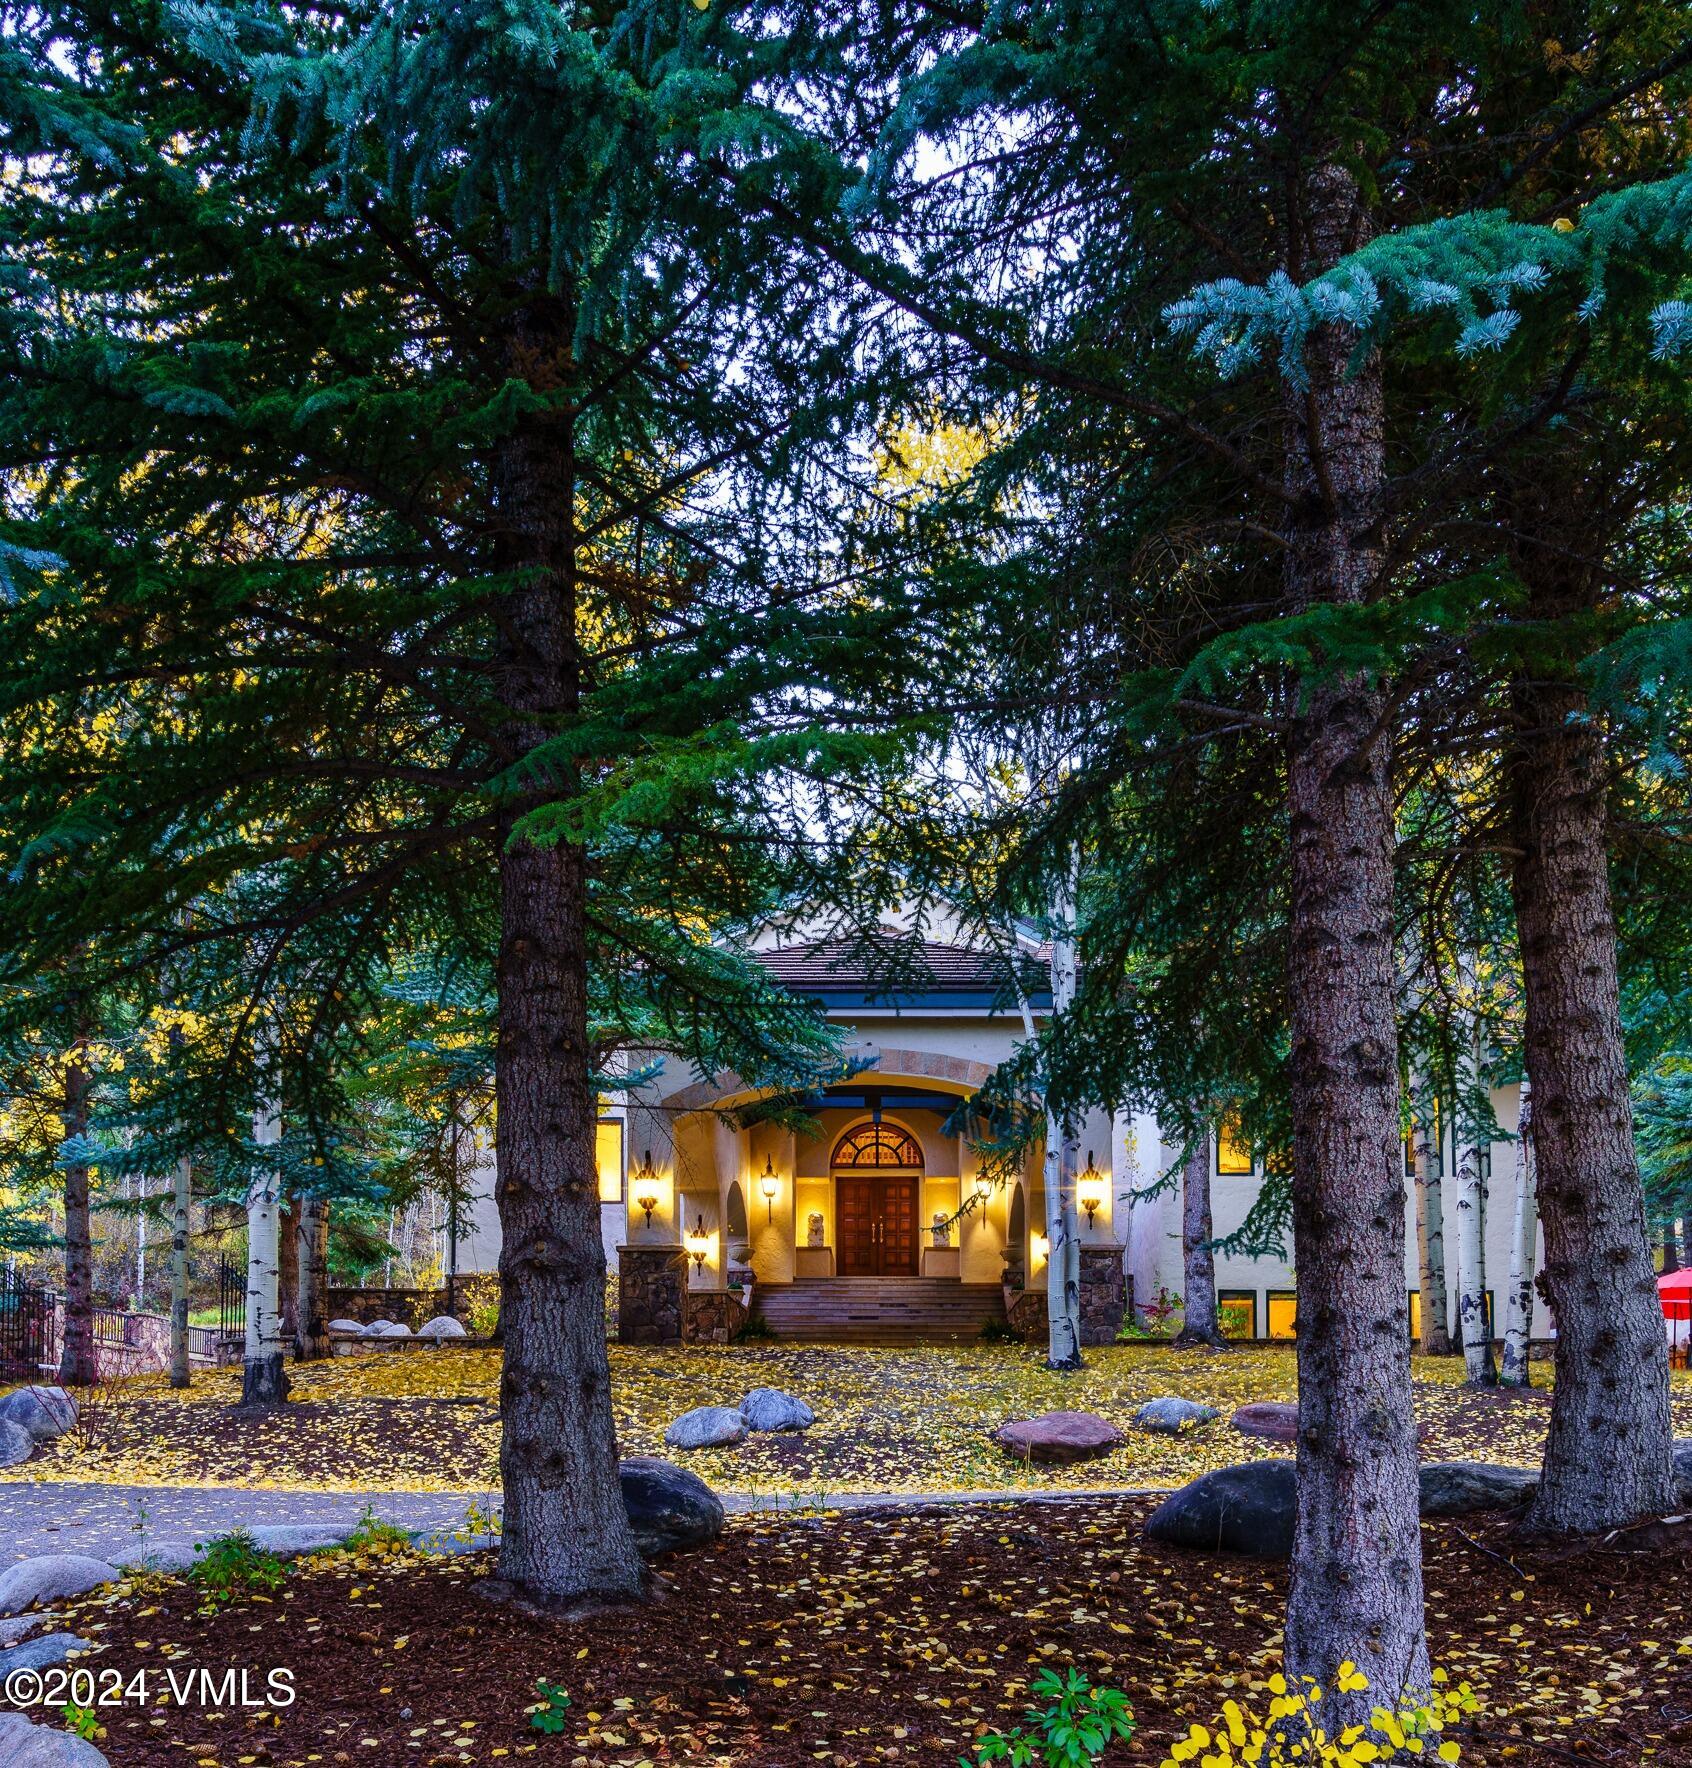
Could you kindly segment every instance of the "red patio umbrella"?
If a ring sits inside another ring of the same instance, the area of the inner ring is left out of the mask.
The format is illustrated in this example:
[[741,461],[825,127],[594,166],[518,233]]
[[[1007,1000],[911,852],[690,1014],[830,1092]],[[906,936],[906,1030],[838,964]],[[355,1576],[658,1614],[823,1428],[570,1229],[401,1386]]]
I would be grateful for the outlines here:
[[1658,1283],[1660,1300],[1665,1318],[1671,1320],[1692,1321],[1692,1268],[1686,1268],[1660,1277]]

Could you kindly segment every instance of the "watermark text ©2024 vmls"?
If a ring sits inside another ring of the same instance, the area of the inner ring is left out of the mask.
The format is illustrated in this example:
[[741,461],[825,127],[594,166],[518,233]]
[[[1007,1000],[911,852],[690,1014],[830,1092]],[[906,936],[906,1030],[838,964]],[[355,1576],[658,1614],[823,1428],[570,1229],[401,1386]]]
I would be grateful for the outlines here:
[[174,1666],[125,1672],[113,1667],[98,1668],[78,1665],[14,1670],[4,1683],[4,1703],[14,1708],[76,1706],[87,1709],[129,1705],[165,1704],[184,1708],[221,1709],[236,1708],[279,1709],[291,1706],[297,1696],[292,1668]]

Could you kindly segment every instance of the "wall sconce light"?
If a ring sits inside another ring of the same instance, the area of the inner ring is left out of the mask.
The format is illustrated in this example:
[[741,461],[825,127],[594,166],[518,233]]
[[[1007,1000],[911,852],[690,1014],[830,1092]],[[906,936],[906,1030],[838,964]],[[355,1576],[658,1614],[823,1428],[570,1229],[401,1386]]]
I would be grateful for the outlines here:
[[974,1197],[984,1205],[990,1200],[994,1188],[991,1178],[985,1174],[978,1174],[974,1182]]
[[646,1149],[641,1166],[635,1171],[633,1188],[635,1204],[644,1212],[646,1229],[651,1229],[653,1212],[659,1202],[658,1177],[652,1162],[651,1151]]
[[766,1156],[766,1171],[760,1180],[760,1190],[766,1201],[767,1222],[773,1219],[773,1199],[778,1193],[780,1181],[774,1173],[772,1157]]
[[1103,1205],[1106,1187],[1104,1175],[1095,1167],[1092,1151],[1088,1150],[1086,1158],[1086,1168],[1078,1178],[1077,1199],[1080,1206],[1086,1212],[1088,1228],[1093,1229],[1095,1213]]
[[1034,1264],[1044,1264],[1049,1260],[1050,1244],[1049,1237],[1042,1233],[1037,1232],[1032,1235],[1031,1244]]
[[702,1273],[704,1263],[710,1255],[712,1244],[712,1235],[707,1231],[701,1213],[697,1219],[695,1228],[685,1236],[685,1242],[688,1253],[693,1258],[697,1272]]

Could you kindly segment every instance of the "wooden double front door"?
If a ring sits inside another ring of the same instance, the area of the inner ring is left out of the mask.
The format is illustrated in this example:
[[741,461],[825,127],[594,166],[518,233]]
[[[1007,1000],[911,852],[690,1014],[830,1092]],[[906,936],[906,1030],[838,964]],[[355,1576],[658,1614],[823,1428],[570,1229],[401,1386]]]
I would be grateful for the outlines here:
[[915,1176],[840,1175],[837,1194],[839,1274],[843,1276],[917,1276],[919,1272],[918,1202],[920,1181]]

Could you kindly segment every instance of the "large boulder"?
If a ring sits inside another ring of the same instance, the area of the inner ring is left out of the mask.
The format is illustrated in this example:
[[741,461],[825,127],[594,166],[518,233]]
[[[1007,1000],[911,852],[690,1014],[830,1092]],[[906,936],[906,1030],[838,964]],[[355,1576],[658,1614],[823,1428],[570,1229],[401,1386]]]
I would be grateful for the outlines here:
[[746,1394],[740,1409],[749,1429],[755,1432],[805,1431],[815,1423],[815,1414],[809,1405],[780,1389],[769,1387],[755,1387]]
[[0,1398],[0,1420],[6,1420],[25,1428],[36,1442],[54,1441],[73,1427],[78,1415],[77,1402],[62,1386],[40,1385],[20,1388]]
[[374,1338],[408,1338],[412,1336],[409,1328],[403,1324],[385,1319],[378,1319],[370,1323],[362,1329],[362,1336]]
[[22,1424],[10,1419],[0,1419],[0,1468],[20,1465],[33,1454],[37,1446],[37,1440]]
[[423,1338],[443,1339],[468,1337],[468,1332],[461,1322],[452,1316],[442,1315],[431,1319],[418,1329],[417,1336]]
[[65,1664],[71,1653],[89,1650],[91,1641],[69,1632],[54,1632],[40,1635],[0,1652],[0,1688],[4,1687],[7,1678],[15,1671],[27,1669],[38,1670]]
[[1145,1533],[1154,1541],[1204,1551],[1215,1551],[1286,1560],[1291,1556],[1297,1512],[1295,1463],[1289,1459],[1269,1459],[1228,1467],[1205,1474],[1169,1496],[1149,1517]]
[[1298,1409],[1296,1403],[1282,1402],[1251,1402],[1236,1409],[1231,1418],[1232,1426],[1244,1435],[1286,1444],[1296,1443],[1298,1436]]
[[327,1330],[332,1334],[343,1334],[362,1335],[365,1330],[364,1323],[359,1321],[347,1318],[338,1318],[328,1322]]
[[18,1711],[0,1711],[0,1753],[9,1768],[107,1768],[107,1757],[92,1743],[64,1729],[34,1724]]
[[0,1575],[0,1615],[14,1615],[36,1605],[81,1595],[104,1584],[116,1581],[120,1575],[116,1567],[96,1558],[78,1554],[54,1554],[29,1558],[15,1564]]
[[692,1409],[674,1420],[665,1432],[665,1445],[680,1449],[693,1449],[730,1445],[743,1442],[748,1433],[747,1421],[739,1409],[722,1406],[705,1406]]
[[258,1549],[286,1558],[324,1551],[341,1546],[358,1526],[354,1521],[338,1524],[282,1524],[253,1526],[248,1532]]
[[1692,1509],[1692,1439],[1682,1439],[1675,1442],[1673,1450],[1674,1465],[1680,1488],[1679,1504],[1683,1507]]
[[1220,1416],[1218,1409],[1175,1396],[1153,1398],[1140,1407],[1133,1419],[1134,1426],[1141,1430],[1159,1434],[1180,1435]]
[[0,1618],[0,1650],[13,1645],[58,1617],[51,1612],[38,1610],[32,1613],[13,1617]]
[[165,1575],[180,1576],[192,1569],[204,1555],[203,1544],[185,1540],[167,1539],[150,1543],[132,1559],[125,1561],[124,1569]]
[[1024,1461],[1052,1464],[1064,1464],[1101,1457],[1127,1441],[1123,1432],[1114,1424],[1094,1414],[1072,1411],[1054,1411],[1029,1419],[1008,1421],[995,1433],[994,1440],[1009,1456]]
[[1527,1502],[1536,1492],[1540,1477],[1536,1469],[1504,1466],[1463,1460],[1423,1464],[1420,1469],[1420,1512],[1423,1517],[1454,1517],[1513,1508]]
[[639,1550],[647,1557],[704,1545],[722,1532],[725,1511],[719,1499],[698,1476],[657,1457],[635,1456],[622,1461],[619,1468],[623,1499]]

